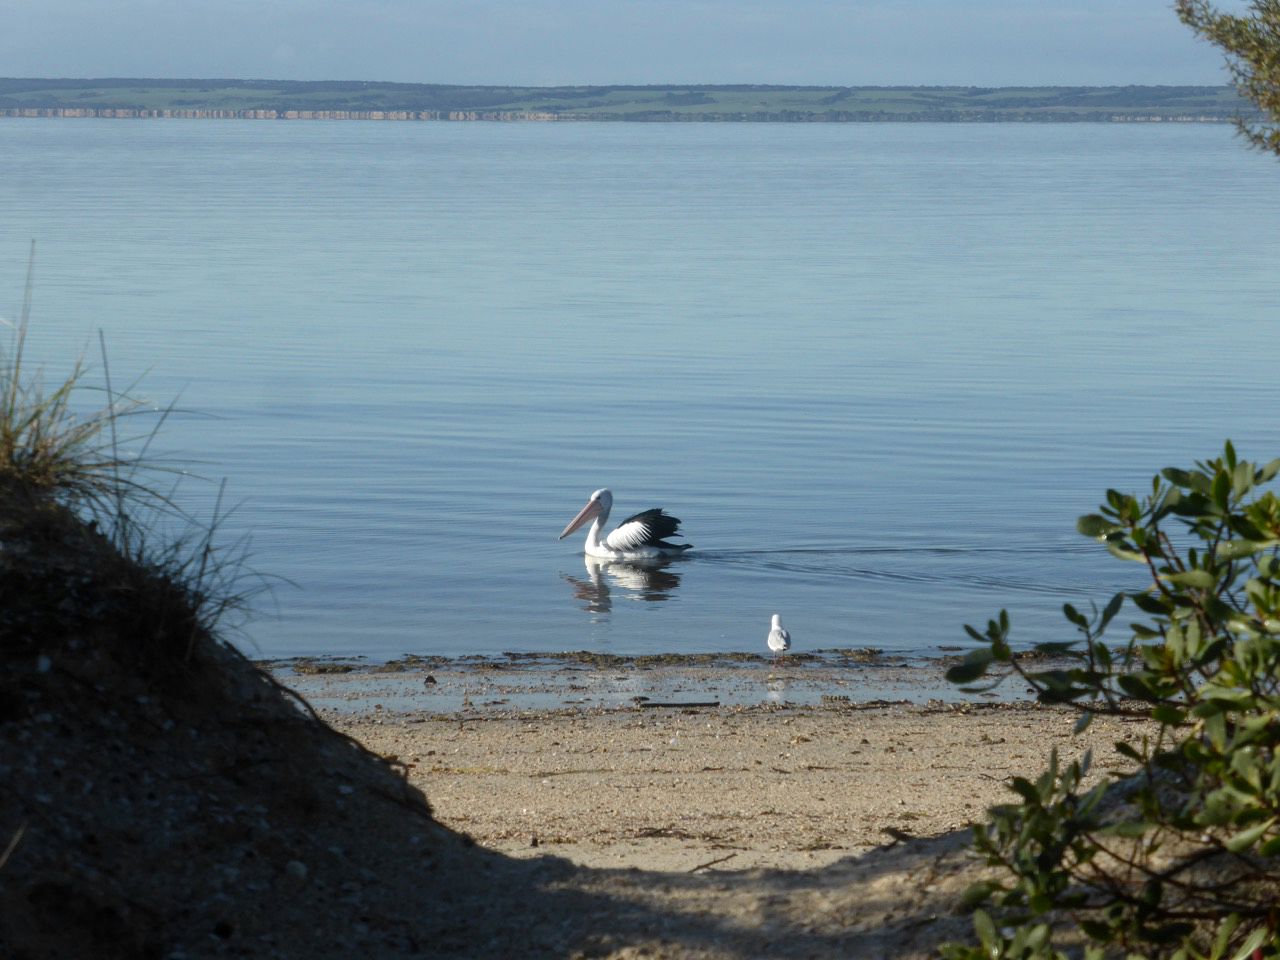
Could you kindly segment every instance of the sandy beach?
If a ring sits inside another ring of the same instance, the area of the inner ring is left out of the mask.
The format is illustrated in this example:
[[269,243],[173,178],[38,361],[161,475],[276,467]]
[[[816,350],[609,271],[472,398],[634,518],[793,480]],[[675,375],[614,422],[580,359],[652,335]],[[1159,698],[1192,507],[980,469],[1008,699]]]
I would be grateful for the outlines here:
[[[751,656],[628,658],[576,655],[549,658],[271,663],[269,677],[230,648],[210,644],[180,673],[148,679],[149,662],[134,644],[103,645],[24,660],[7,675],[27,684],[32,706],[9,723],[1,758],[0,819],[12,825],[0,913],[22,922],[0,929],[4,955],[315,958],[402,957],[735,960],[762,958],[936,958],[940,943],[971,938],[972,918],[959,908],[964,890],[988,870],[968,852],[969,829],[990,804],[1011,798],[1007,777],[1039,774],[1055,745],[1066,758],[1095,749],[1094,778],[1116,769],[1113,742],[1140,738],[1142,726],[1104,718],[1074,739],[1072,712],[990,697],[966,700],[940,682],[945,662],[914,663],[852,650],[771,665]],[[68,923],[65,904],[83,905]]]
[[1113,718],[1098,719],[1082,737],[1072,737],[1076,714],[1023,702],[958,698],[941,677],[943,663],[911,665],[891,660],[873,665],[816,660],[772,670],[766,665],[611,663],[604,668],[576,663],[486,665],[420,664],[390,674],[359,667],[344,673],[297,673],[285,667],[281,679],[308,698],[326,720],[378,753],[404,763],[413,784],[426,792],[440,821],[494,850],[522,858],[552,853],[584,866],[668,871],[817,868],[905,840],[947,835],[982,819],[987,806],[1010,799],[1006,777],[1039,774],[1055,746],[1066,759],[1093,748],[1095,777],[1114,767],[1114,742],[1140,738],[1140,726]]
[[[942,942],[972,939],[971,917],[959,905],[965,888],[990,871],[969,852],[970,828],[990,805],[1012,799],[1006,778],[1040,773],[1054,747],[1068,760],[1094,750],[1093,779],[1119,768],[1113,744],[1141,739],[1141,725],[1105,717],[1074,737],[1075,713],[1015,699],[1026,691],[1010,688],[1006,698],[958,696],[942,677],[946,664],[836,654],[771,668],[757,658],[724,661],[567,658],[539,663],[511,657],[476,663],[421,661],[378,668],[352,663],[271,664],[273,674],[305,697],[325,720],[375,753],[404,765],[410,783],[427,794],[438,822],[531,872],[519,883],[537,895],[484,924],[495,931],[493,943],[468,945],[473,956],[507,956],[525,923],[532,925],[519,950],[530,956],[737,960],[768,957],[931,959]],[[477,893],[468,903],[492,912],[494,899]]]

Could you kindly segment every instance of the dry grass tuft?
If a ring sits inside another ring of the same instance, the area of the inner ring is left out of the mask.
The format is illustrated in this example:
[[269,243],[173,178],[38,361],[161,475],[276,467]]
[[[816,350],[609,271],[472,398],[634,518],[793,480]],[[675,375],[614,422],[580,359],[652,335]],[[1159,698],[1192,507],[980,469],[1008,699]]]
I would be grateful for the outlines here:
[[[201,524],[184,514],[154,482],[169,470],[148,462],[146,452],[168,413],[112,389],[104,354],[106,404],[84,410],[86,365],[78,360],[62,383],[47,388],[41,370],[32,370],[23,357],[31,311],[32,268],[29,264],[22,312],[8,352],[0,357],[0,651],[40,651],[64,638],[103,630],[110,636],[127,637],[151,663],[187,660],[198,636],[211,634],[230,611],[244,612],[264,581],[247,570],[244,541],[225,548],[214,542],[224,514],[221,490],[210,522]],[[123,421],[151,413],[152,427],[141,435],[120,436]]]

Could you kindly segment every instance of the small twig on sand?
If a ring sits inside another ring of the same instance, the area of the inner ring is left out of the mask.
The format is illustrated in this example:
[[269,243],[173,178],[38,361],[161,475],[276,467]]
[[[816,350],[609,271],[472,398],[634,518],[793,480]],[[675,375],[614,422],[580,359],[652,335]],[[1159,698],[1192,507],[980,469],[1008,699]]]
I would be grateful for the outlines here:
[[677,702],[657,702],[649,701],[640,703],[639,706],[644,709],[665,708],[702,708],[717,707],[720,705],[719,701],[699,701]]
[[20,842],[26,830],[27,825],[24,822],[17,830],[6,848],[0,856],[0,869],[3,869],[8,860],[15,850]]
[[727,855],[696,866],[687,871],[690,873],[722,863],[738,855],[734,852]]
[[471,708],[471,704],[468,687],[464,686],[462,703],[458,713],[458,733],[459,735],[465,731],[465,726],[466,712]]

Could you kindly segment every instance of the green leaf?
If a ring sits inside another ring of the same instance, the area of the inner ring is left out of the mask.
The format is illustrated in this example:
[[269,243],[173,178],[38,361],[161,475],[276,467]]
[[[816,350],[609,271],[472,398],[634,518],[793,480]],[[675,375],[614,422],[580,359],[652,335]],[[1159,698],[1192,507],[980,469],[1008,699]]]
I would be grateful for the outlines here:
[[1246,940],[1231,958],[1231,960],[1246,960],[1260,947],[1267,941],[1270,932],[1264,927],[1258,927]]
[[1089,919],[1082,919],[1079,923],[1080,928],[1092,939],[1096,941],[1109,941],[1111,938],[1111,927],[1107,924],[1101,921]]
[[1197,715],[1204,715],[1199,712],[1201,707],[1207,706],[1210,702],[1219,704],[1234,705],[1245,708],[1250,707],[1255,696],[1250,689],[1231,686],[1221,686],[1216,683],[1209,683],[1200,688],[1199,693],[1202,703],[1196,706]]
[[1101,538],[1113,533],[1122,531],[1123,527],[1098,514],[1089,514],[1077,518],[1076,528],[1079,533],[1092,538]]
[[[1212,513],[1211,504],[1205,493],[1194,493],[1183,497],[1171,506],[1175,514],[1182,517],[1201,517]],[[1204,480],[1203,484],[1207,490],[1208,482]]]
[[1099,624],[1099,632],[1102,632],[1122,607],[1126,595],[1122,593],[1115,593],[1103,611]]
[[1280,471],[1280,459],[1275,459],[1258,470],[1255,476],[1255,483],[1260,485],[1268,482],[1275,478]]
[[1179,487],[1186,489],[1192,489],[1195,485],[1192,473],[1178,468],[1171,467],[1167,467],[1160,471],[1164,477],[1172,483]]
[[1246,508],[1245,514],[1234,514],[1229,517],[1230,528],[1236,539],[1259,541],[1270,539],[1262,528],[1269,525],[1270,515],[1262,511],[1256,509],[1257,502]]
[[1232,492],[1235,497],[1240,498],[1253,487],[1253,471],[1250,464],[1245,460],[1237,464],[1232,472]]
[[1151,686],[1144,680],[1134,674],[1125,674],[1117,677],[1117,682],[1124,692],[1137,699],[1151,701],[1154,697]]
[[983,676],[994,658],[992,651],[988,648],[981,648],[968,653],[962,663],[952,667],[946,672],[946,677],[949,682],[957,684],[969,683]]
[[1024,929],[1019,932],[1020,936],[1025,932],[1023,943],[1024,952],[1028,952],[1033,956],[1039,955],[1049,940],[1050,930],[1048,924],[1038,924],[1029,930]]
[[1151,515],[1151,521],[1157,523],[1169,513],[1176,510],[1183,498],[1182,492],[1176,487],[1167,487],[1154,506]]
[[[982,910],[977,910],[974,914],[974,929],[980,941],[989,951],[999,946],[1001,942],[994,923],[989,914]],[[992,952],[992,956],[999,955]]]
[[1055,904],[1053,897],[1047,893],[1038,893],[1029,898],[1028,905],[1034,914],[1043,914],[1054,908]]
[[1186,718],[1185,711],[1169,705],[1165,704],[1156,707],[1152,711],[1152,717],[1158,722],[1164,725],[1174,727],[1184,725]]
[[969,885],[962,894],[960,900],[960,909],[966,911],[975,909],[990,898],[993,893],[1001,889],[997,883],[990,881],[979,881]]
[[1107,541],[1106,546],[1109,553],[1121,560],[1139,562],[1145,562],[1145,556],[1141,553],[1113,541]]
[[1167,615],[1171,612],[1172,608],[1169,602],[1161,596],[1157,596],[1147,592],[1130,594],[1131,601],[1144,612],[1156,615]]
[[1057,670],[1046,670],[1029,675],[1035,682],[1044,688],[1040,696],[1041,701],[1048,703],[1063,703],[1072,701],[1088,693],[1089,689],[1075,682],[1086,675],[1079,671]]
[[1218,932],[1214,939],[1212,950],[1209,956],[1214,960],[1218,960],[1225,954],[1232,935],[1239,924],[1240,918],[1238,914],[1231,914],[1219,925]]
[[1225,846],[1227,850],[1233,853],[1240,853],[1250,848],[1274,825],[1277,819],[1273,817],[1236,834],[1226,841]]
[[1225,471],[1219,471],[1215,476],[1212,484],[1210,493],[1213,503],[1224,511],[1228,510],[1232,482],[1230,474]]
[[1009,784],[1009,788],[1020,795],[1028,802],[1034,804],[1038,802],[1040,798],[1035,786],[1028,779],[1021,777],[1011,777]]
[[945,676],[948,682],[955,684],[969,684],[983,676],[985,672],[985,666],[974,666],[961,664],[948,669]]
[[1193,569],[1178,573],[1162,575],[1162,579],[1175,585],[1206,590],[1213,589],[1217,581],[1213,574],[1206,570],[1200,569]]
[[1266,857],[1273,857],[1280,853],[1280,835],[1267,840],[1260,845],[1258,851],[1261,856]]
[[1277,545],[1277,541],[1273,540],[1229,540],[1218,543],[1214,552],[1215,558],[1226,560],[1231,560],[1253,555]]

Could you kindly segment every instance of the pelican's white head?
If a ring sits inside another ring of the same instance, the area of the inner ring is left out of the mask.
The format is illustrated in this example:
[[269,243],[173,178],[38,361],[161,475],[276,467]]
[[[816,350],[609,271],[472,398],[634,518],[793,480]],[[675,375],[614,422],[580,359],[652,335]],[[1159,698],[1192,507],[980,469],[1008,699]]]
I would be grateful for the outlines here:
[[602,524],[607,518],[612,507],[612,495],[610,489],[602,488],[593,492],[587,503],[577,515],[572,519],[557,539],[563,539],[591,520],[598,518]]

